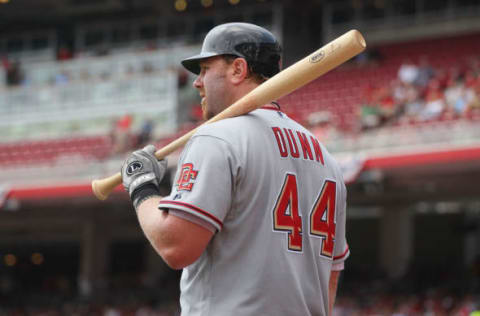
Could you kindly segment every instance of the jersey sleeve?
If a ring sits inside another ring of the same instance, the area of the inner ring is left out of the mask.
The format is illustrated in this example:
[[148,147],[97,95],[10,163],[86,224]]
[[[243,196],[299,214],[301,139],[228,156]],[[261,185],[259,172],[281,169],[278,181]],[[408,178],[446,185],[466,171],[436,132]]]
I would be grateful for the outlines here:
[[189,213],[175,209],[169,209],[169,214],[178,217],[196,224],[201,226],[215,234],[216,230],[216,229],[211,223],[204,220],[197,216],[195,216]]
[[335,244],[333,262],[334,266],[336,264],[343,263],[347,259],[350,254],[349,247],[346,238],[346,197],[347,193],[345,184],[342,182],[340,185],[338,204],[337,207],[338,207],[336,221]]
[[218,230],[222,229],[224,220],[231,207],[232,195],[234,188],[235,168],[236,160],[232,150],[232,146],[224,140],[215,136],[205,135],[194,136],[190,141],[182,154],[178,163],[177,170],[170,195],[161,200],[159,204],[159,208],[164,209],[173,209],[185,212],[197,217],[211,224]]

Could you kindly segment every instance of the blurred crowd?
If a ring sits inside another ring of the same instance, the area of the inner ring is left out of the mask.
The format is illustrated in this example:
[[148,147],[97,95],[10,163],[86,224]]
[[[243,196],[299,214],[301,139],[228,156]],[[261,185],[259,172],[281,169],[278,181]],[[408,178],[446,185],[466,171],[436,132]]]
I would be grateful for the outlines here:
[[173,316],[180,315],[179,310],[176,303],[172,302],[158,305],[152,302],[132,301],[125,303],[95,303],[79,300],[67,301],[55,306],[30,306],[11,308],[0,308],[0,315],[3,316],[61,316],[65,315],[74,316],[147,316]]
[[[102,283],[97,283],[96,292],[88,294],[80,294],[79,281],[75,272],[59,272],[53,269],[48,273],[42,273],[37,269],[29,270],[26,264],[17,274],[12,269],[0,270],[0,316],[154,316],[178,316],[180,311],[179,306],[179,279],[182,271],[166,270],[159,274],[147,273],[137,265],[113,267]],[[428,262],[413,262],[402,277],[395,279],[388,278],[382,268],[371,264],[349,265],[341,275],[333,316],[447,316],[471,316],[480,315],[480,256],[466,269],[449,261],[442,264],[432,265]]]
[[94,295],[80,295],[75,287],[75,283],[72,278],[68,278],[59,275],[50,277],[37,284],[29,283],[18,284],[8,291],[0,287],[0,316],[127,316],[175,316],[179,315],[178,297],[179,293],[178,284],[178,274],[173,272],[158,280],[142,281],[140,276],[134,273],[122,276],[111,278],[107,289],[97,291]]
[[88,300],[78,299],[59,301],[58,304],[45,306],[45,304],[35,305],[27,305],[19,307],[0,307],[0,316],[62,316],[66,315],[73,316],[175,316],[180,315],[177,302],[173,300],[169,302],[159,303],[154,299],[147,301],[140,299],[131,298],[125,302],[121,302],[117,299],[107,302],[97,302]]
[[[61,316],[65,315],[74,316],[176,316],[181,315],[178,300],[178,288],[174,283],[157,285],[157,288],[144,288],[123,286],[106,294],[95,297],[67,296],[63,293],[51,292],[40,292],[28,295],[21,295],[6,304],[4,300],[0,300],[0,316]],[[444,316],[448,315],[457,316],[473,316],[480,312],[480,297],[461,291],[446,290],[442,287],[432,287],[427,290],[418,292],[396,292],[377,286],[373,283],[364,284],[363,289],[343,289],[341,284],[332,315],[337,316]]]
[[394,80],[376,85],[370,85],[365,89],[362,103],[359,108],[360,130],[367,130],[387,125],[404,125],[443,120],[477,117],[480,113],[480,59],[474,57],[462,66],[460,60],[457,66],[446,69],[441,69],[433,67],[425,55],[417,63],[407,59],[398,68],[397,76]]
[[360,267],[352,267],[343,274],[344,282],[341,282],[333,316],[448,316],[471,316],[480,315],[480,272],[477,259],[467,270],[452,263],[434,265],[418,262],[411,265],[405,275],[397,279],[389,279],[380,268],[373,269],[368,264]]
[[455,316],[466,316],[473,315],[480,307],[478,304],[478,298],[470,294],[460,295],[455,293],[439,291],[435,288],[425,293],[415,294],[404,294],[376,293],[376,295],[358,297],[354,295],[344,295],[338,297],[334,311],[332,316],[363,316],[384,315],[407,316],[444,316],[448,315]]

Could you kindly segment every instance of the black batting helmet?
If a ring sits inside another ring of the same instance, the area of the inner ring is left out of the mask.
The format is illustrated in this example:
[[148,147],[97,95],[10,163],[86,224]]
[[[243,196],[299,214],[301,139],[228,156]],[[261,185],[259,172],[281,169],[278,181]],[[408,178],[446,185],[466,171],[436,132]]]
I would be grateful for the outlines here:
[[229,23],[218,25],[209,31],[204,40],[200,54],[185,59],[180,63],[188,70],[196,74],[200,73],[199,61],[206,58],[222,55],[232,55],[246,59],[251,71],[268,78],[273,76],[280,71],[281,59],[281,47],[273,34],[267,30],[254,24],[237,22],[239,23]]

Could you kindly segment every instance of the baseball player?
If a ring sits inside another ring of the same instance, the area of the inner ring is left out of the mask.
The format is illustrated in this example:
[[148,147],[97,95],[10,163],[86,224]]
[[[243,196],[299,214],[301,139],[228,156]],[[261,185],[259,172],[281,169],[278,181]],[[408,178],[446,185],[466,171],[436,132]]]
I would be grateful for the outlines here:
[[[187,144],[180,157],[172,191],[168,197],[159,197],[159,184],[165,172],[166,161],[157,161],[154,155],[155,147],[148,146],[131,154],[122,167],[123,184],[130,194],[141,226],[147,238],[169,266],[175,269],[182,269],[180,302],[182,315],[224,316],[231,315],[329,315],[333,307],[339,274],[349,253],[345,235],[346,188],[339,168],[325,148],[310,132],[283,113],[278,103],[272,103],[241,117],[227,119],[202,126]],[[184,67],[198,76],[193,84],[202,98],[202,108],[205,119],[211,118],[280,70],[281,48],[273,35],[262,27],[246,23],[230,23],[217,26],[207,34],[200,54],[181,61]]]

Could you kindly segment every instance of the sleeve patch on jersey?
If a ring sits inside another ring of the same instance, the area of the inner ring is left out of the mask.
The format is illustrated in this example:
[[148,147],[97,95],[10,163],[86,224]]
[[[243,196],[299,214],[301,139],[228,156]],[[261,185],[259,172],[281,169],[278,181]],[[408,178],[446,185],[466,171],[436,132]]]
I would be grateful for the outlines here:
[[193,187],[198,174],[198,170],[194,170],[194,167],[192,163],[186,163],[182,165],[180,173],[178,179],[176,183],[177,189],[179,191],[191,191]]

